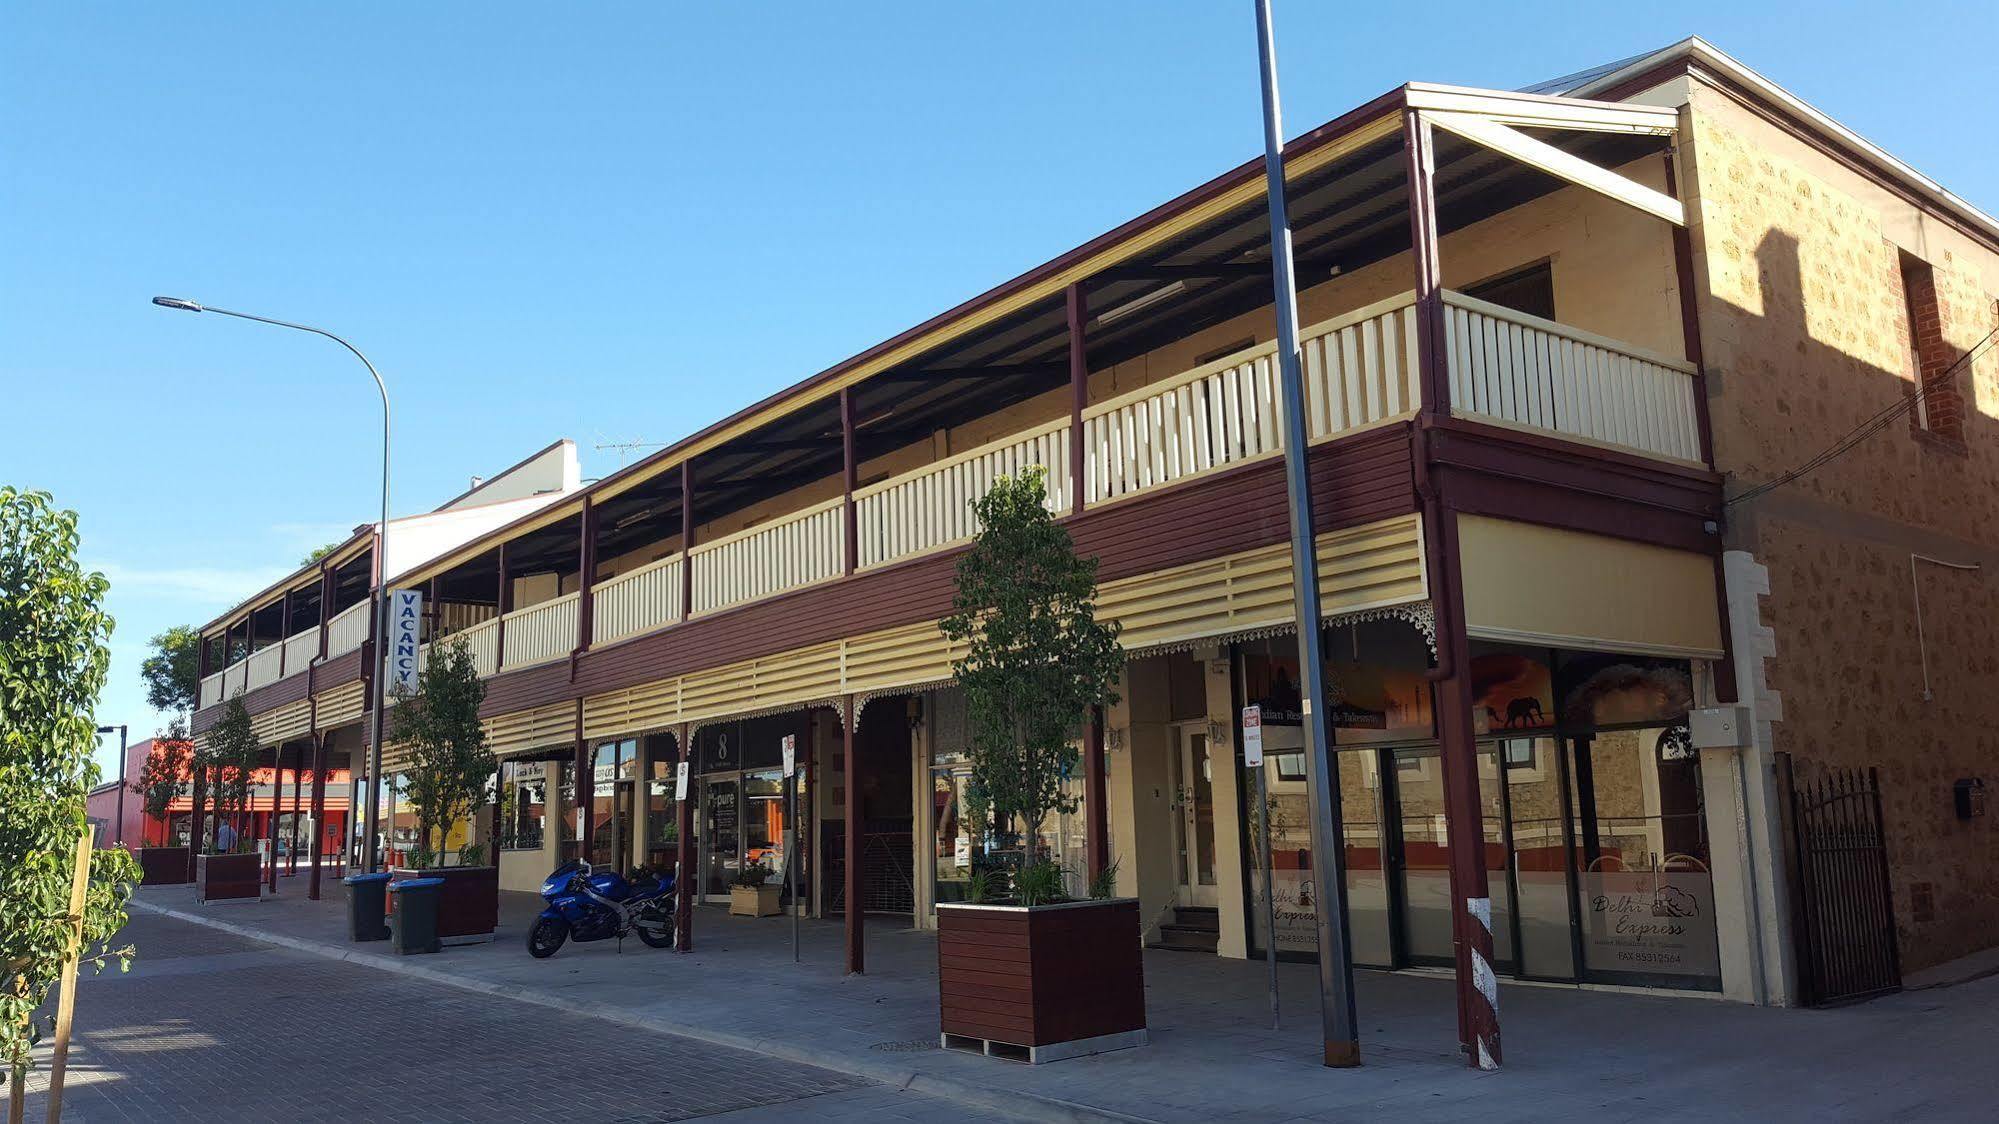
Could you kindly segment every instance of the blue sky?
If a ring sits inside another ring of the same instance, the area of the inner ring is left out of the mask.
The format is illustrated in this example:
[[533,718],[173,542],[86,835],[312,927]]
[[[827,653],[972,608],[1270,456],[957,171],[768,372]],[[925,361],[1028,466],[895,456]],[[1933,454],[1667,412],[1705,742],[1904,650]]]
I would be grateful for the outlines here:
[[[151,308],[156,292],[325,325],[356,340],[389,379],[398,412],[397,511],[423,510],[560,435],[578,440],[588,477],[618,466],[598,441],[670,441],[1024,270],[1255,154],[1261,144],[1250,2],[577,5],[135,5],[14,2],[0,44],[0,481],[49,490],[83,515],[87,561],[113,578],[114,664],[99,719],[152,732],[136,670],[148,636],[173,623],[205,621],[368,517],[375,502],[377,404],[364,372],[333,344],[295,333]],[[1295,134],[1409,79],[1512,88],[1699,33],[1988,210],[1999,208],[1999,159],[1959,111],[1990,104],[1988,6],[1910,3],[1886,24],[1861,5],[1522,6],[1442,2],[1415,9],[1277,0],[1287,131]]]

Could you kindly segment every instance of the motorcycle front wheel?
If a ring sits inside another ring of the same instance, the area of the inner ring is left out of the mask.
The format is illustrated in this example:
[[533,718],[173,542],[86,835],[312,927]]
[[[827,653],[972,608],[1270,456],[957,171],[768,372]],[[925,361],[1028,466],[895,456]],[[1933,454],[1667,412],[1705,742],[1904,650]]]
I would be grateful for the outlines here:
[[543,959],[550,957],[565,943],[569,934],[569,924],[558,918],[541,918],[536,921],[527,936],[527,949],[534,958]]

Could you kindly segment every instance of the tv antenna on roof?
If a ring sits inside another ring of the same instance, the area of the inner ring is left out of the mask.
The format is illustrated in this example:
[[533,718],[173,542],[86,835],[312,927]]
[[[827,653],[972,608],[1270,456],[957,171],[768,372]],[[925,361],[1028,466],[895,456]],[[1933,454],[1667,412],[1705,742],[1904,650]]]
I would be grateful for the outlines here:
[[601,441],[594,444],[593,448],[597,451],[616,450],[619,458],[619,469],[626,467],[630,457],[643,450],[657,449],[666,447],[666,443],[656,442],[646,442],[642,440],[631,440],[629,441]]

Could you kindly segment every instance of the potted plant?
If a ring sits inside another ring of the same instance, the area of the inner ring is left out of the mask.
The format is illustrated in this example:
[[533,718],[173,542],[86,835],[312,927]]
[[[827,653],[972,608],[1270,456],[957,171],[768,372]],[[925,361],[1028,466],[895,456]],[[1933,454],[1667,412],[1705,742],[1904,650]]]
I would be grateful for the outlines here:
[[1113,877],[1098,871],[1085,898],[1070,896],[1066,872],[1047,851],[1039,831],[1049,814],[1075,810],[1064,783],[1078,761],[1075,739],[1091,708],[1116,702],[1113,686],[1124,667],[1117,625],[1094,618],[1096,561],[1077,557],[1069,535],[1047,512],[1042,471],[1001,479],[974,506],[981,533],[957,566],[954,612],[941,623],[945,636],[967,646],[952,670],[968,702],[973,780],[983,822],[1018,841],[1018,863],[1001,898],[997,871],[976,872],[964,902],[938,904],[940,1015],[943,1045],[1039,1062],[1138,1045],[1146,1041],[1140,923],[1135,899],[1110,897]]
[[174,845],[169,835],[171,804],[186,789],[193,745],[185,738],[182,726],[177,720],[168,731],[155,737],[152,748],[134,786],[141,801],[146,821],[161,824],[161,839],[157,845],[143,845],[136,851],[144,885],[185,884],[188,880],[190,848]]
[[768,865],[759,860],[743,863],[734,875],[731,886],[730,911],[731,916],[765,917],[779,914],[782,886],[769,882],[772,871]]
[[201,830],[195,867],[198,901],[256,899],[261,896],[261,860],[239,824],[249,804],[250,787],[259,759],[261,747],[239,693],[227,702],[222,716],[211,729],[198,759],[213,779],[213,810],[217,828],[214,833]]
[[394,712],[393,737],[409,748],[398,791],[417,812],[417,833],[405,867],[395,870],[398,876],[443,878],[437,897],[437,936],[443,945],[489,941],[497,926],[499,883],[497,866],[486,863],[483,846],[467,842],[456,849],[457,864],[449,866],[451,833],[456,825],[469,824],[488,802],[488,787],[498,767],[478,715],[485,689],[468,647],[461,641],[441,641],[431,645],[415,691],[401,694]]

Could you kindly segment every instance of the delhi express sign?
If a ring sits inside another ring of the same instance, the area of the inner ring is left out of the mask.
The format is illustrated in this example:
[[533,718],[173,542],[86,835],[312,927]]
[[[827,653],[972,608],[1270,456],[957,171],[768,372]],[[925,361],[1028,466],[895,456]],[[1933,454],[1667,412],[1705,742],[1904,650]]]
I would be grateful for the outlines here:
[[420,664],[418,653],[422,615],[422,592],[415,590],[395,590],[391,592],[388,659],[389,663],[389,682],[392,692],[414,693],[418,687]]

